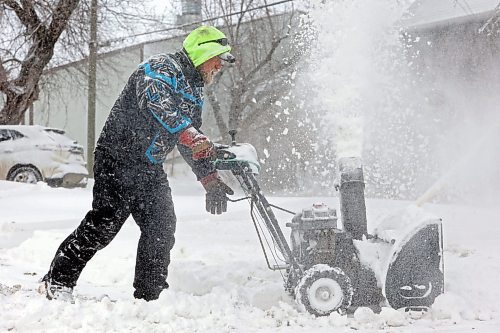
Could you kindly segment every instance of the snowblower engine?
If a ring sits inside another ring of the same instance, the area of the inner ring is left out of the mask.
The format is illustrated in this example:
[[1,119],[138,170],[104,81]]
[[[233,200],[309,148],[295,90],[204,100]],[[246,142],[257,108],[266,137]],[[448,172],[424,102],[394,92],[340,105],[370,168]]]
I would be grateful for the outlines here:
[[343,243],[347,241],[345,233],[337,227],[337,223],[338,219],[336,210],[329,207],[323,203],[318,203],[307,209],[304,209],[292,219],[291,223],[285,224],[292,229],[291,236],[291,242],[292,252],[300,264],[308,268],[316,264],[331,262],[336,256],[335,250],[337,242]]

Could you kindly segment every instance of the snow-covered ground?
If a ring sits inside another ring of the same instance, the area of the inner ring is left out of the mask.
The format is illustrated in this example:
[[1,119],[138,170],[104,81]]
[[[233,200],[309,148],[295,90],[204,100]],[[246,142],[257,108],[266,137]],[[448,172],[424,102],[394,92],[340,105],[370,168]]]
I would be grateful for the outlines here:
[[[35,291],[42,276],[46,272],[56,248],[67,234],[75,228],[91,205],[91,189],[52,189],[43,184],[26,185],[0,181],[0,332],[62,332],[77,330],[85,332],[123,331],[156,332],[330,332],[336,331],[389,332],[498,332],[500,328],[500,288],[497,283],[500,272],[500,246],[497,238],[500,233],[500,210],[464,206],[428,205],[424,207],[444,219],[446,293],[438,298],[430,312],[419,318],[385,308],[381,314],[373,314],[367,309],[358,310],[353,317],[333,314],[329,317],[316,318],[306,313],[300,313],[293,300],[285,293],[280,274],[267,269],[249,214],[247,202],[230,204],[228,214],[213,216],[205,212],[203,190],[191,177],[171,180],[178,219],[175,246],[168,280],[172,288],[163,292],[159,300],[150,303],[132,298],[132,283],[139,230],[132,219],[128,220],[114,241],[92,259],[82,274],[75,292],[79,296],[75,304],[47,300]],[[320,201],[336,207],[338,203],[336,198],[270,197],[270,202],[294,210]],[[369,224],[384,214],[406,207],[408,202],[381,200],[367,200]],[[290,217],[286,213],[276,212],[284,228]],[[103,293],[110,296],[96,301]]]

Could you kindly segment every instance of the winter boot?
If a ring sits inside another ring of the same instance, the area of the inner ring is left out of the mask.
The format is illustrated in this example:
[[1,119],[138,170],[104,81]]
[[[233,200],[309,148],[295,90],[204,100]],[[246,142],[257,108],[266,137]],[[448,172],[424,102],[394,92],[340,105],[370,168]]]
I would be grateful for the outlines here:
[[55,299],[67,302],[74,303],[73,288],[55,284],[47,280],[44,280],[39,288],[39,292],[46,295],[47,299],[51,300]]
[[134,293],[134,298],[139,299],[143,299],[149,302],[155,300],[159,298],[159,295],[161,291],[160,289],[160,292],[142,291],[140,290],[135,290]]

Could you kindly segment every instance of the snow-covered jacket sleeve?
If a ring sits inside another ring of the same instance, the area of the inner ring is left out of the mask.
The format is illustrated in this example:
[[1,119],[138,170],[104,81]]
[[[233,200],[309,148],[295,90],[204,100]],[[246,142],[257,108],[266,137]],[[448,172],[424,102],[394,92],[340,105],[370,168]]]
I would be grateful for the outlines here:
[[199,102],[196,97],[188,93],[183,89],[187,84],[186,79],[178,67],[174,66],[173,62],[164,59],[152,59],[140,65],[139,70],[142,72],[137,82],[136,90],[138,98],[139,105],[142,111],[148,113],[171,135],[176,136],[186,128],[192,124],[188,107],[195,105]]
[[191,150],[187,147],[180,144],[176,144],[178,149],[183,158],[190,167],[197,178],[199,180],[212,173],[216,171],[215,167],[210,158],[205,159],[193,160]]

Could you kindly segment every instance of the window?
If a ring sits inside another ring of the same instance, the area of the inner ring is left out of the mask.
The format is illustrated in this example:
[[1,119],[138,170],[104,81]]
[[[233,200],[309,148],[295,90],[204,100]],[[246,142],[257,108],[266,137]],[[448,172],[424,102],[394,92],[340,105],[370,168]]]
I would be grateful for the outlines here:
[[19,139],[25,137],[23,134],[15,130],[10,130],[10,133],[13,140]]
[[16,130],[2,129],[0,129],[0,142],[4,141],[15,140],[25,137],[23,134]]
[[7,141],[12,139],[10,133],[7,129],[0,129],[0,142]]

